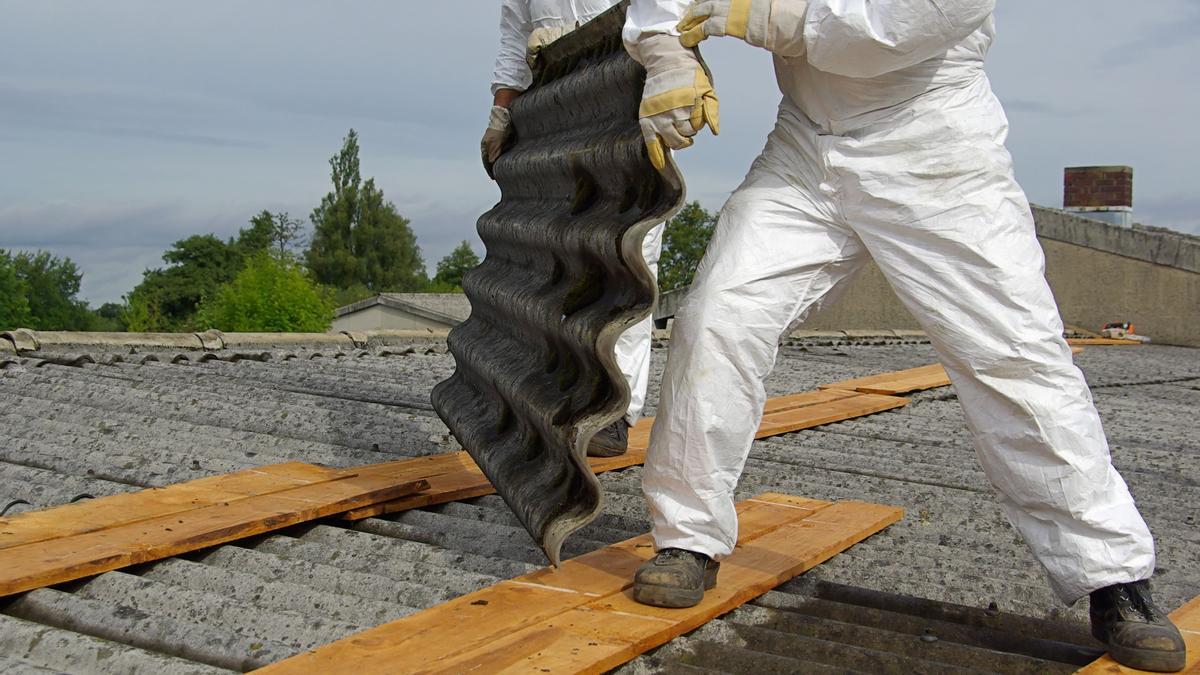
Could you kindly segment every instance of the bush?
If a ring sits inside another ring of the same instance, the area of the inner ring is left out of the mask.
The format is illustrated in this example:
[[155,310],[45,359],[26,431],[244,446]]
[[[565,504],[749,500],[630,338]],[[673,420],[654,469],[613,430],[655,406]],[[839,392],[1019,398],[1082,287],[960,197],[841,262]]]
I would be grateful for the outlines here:
[[202,326],[230,332],[325,332],[331,325],[334,306],[332,297],[310,279],[298,265],[288,258],[263,252],[248,260],[243,270],[230,282],[221,286],[213,296],[202,301],[196,320]]

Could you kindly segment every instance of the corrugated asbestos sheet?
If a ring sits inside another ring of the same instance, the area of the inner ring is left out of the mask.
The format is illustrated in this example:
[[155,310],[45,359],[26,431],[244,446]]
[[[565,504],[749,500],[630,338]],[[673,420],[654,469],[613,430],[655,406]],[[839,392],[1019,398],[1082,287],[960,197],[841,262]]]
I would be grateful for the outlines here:
[[585,463],[586,446],[595,432],[620,418],[630,396],[613,356],[614,343],[622,331],[649,313],[656,295],[656,283],[641,255],[641,242],[648,228],[670,217],[683,200],[683,184],[673,164],[664,175],[654,170],[646,157],[637,117],[645,71],[625,53],[620,40],[624,3],[544,49],[539,57],[537,82],[512,106],[516,140],[494,168],[503,199],[479,220],[478,229],[487,250],[483,263],[464,277],[464,289],[473,306],[470,318],[451,332],[449,344],[457,365],[453,376],[433,389],[433,406],[555,565],[565,537],[594,518],[601,506],[601,486]]
[[[796,580],[623,667],[626,673],[1069,672],[1097,648],[1085,632],[1085,603],[1066,610],[1052,597],[1038,567],[1006,522],[974,458],[958,403],[948,389],[920,394],[904,409],[754,443],[738,497],[775,489],[820,499],[861,499],[906,507],[906,519]],[[19,511],[291,459],[343,466],[458,449],[439,420],[423,403],[432,387],[451,373],[455,364],[436,343],[363,349],[258,345],[253,351],[104,353],[100,350],[0,356],[0,505]],[[539,567],[545,558],[503,501],[493,496],[352,523],[330,520],[0,600],[0,673],[218,673],[262,665]],[[1196,505],[1200,500],[1200,439],[1194,414],[1200,403],[1200,351],[1149,345],[1135,348],[1090,348],[1078,357],[1095,393],[1118,463],[1158,540],[1157,598],[1169,609],[1200,593],[1200,549]],[[772,396],[815,388],[820,383],[923,365],[935,359],[928,345],[826,346],[799,343],[783,348],[767,389]],[[637,468],[603,475],[604,513],[568,541],[562,554],[567,558],[645,532],[648,526]],[[648,414],[653,414],[665,349],[654,349]]]

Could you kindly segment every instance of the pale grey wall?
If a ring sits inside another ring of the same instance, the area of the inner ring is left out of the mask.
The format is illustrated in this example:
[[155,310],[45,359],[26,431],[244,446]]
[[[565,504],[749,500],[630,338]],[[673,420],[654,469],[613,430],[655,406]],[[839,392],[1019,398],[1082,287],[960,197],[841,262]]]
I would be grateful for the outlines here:
[[332,327],[333,331],[401,330],[446,330],[454,326],[414,315],[402,310],[381,305],[375,305],[334,319]]

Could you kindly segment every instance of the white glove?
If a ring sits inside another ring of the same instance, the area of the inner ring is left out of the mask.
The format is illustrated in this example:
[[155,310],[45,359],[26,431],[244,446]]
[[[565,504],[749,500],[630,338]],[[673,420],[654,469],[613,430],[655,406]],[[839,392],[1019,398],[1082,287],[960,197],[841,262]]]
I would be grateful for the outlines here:
[[499,106],[493,106],[490,112],[488,124],[481,142],[481,156],[484,168],[490,178],[494,179],[493,166],[503,152],[503,147],[511,134],[511,115],[509,109]]
[[709,36],[730,36],[740,38],[752,45],[764,48],[782,57],[796,57],[805,54],[804,29],[808,0],[695,0],[687,10],[677,27],[681,34],[680,40],[684,46],[694,47]]
[[639,111],[640,124],[650,160],[656,169],[662,170],[666,164],[664,145],[672,149],[683,149],[693,144],[692,137],[707,124],[715,136],[719,131],[719,103],[706,70],[695,52],[682,46],[678,37],[662,34],[648,36],[639,41],[631,53],[646,69],[647,74]]
[[527,41],[527,62],[531,68],[533,67],[538,53],[545,47],[562,37],[573,29],[573,26],[554,26],[550,27],[540,27],[532,30]]

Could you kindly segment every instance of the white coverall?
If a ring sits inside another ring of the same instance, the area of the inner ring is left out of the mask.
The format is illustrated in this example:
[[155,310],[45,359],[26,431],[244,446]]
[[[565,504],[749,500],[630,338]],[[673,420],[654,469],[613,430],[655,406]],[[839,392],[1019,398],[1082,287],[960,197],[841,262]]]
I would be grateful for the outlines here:
[[[1150,578],[1155,562],[1152,538],[1122,478],[1111,464],[1106,439],[1088,388],[1062,336],[1063,325],[1044,275],[1044,262],[1027,199],[1016,182],[1005,143],[1008,122],[982,68],[994,32],[991,0],[810,0],[803,25],[807,56],[774,60],[782,99],[775,128],[744,181],[726,203],[688,298],[677,316],[644,478],[656,545],[701,552],[719,559],[732,551],[738,531],[733,496],[765,404],[765,385],[784,330],[830,296],[871,257],[928,335],[957,391],[983,468],[1009,517],[1046,570],[1056,593],[1068,603],[1106,585]],[[652,33],[671,33],[688,2],[672,0],[634,0],[624,34],[628,45]]]
[[[532,84],[532,75],[527,59],[530,39],[536,31],[540,40],[545,41],[574,29],[615,5],[620,0],[501,0],[500,42],[491,89],[493,94],[500,89],[523,91]],[[631,390],[631,400],[624,419],[631,426],[635,425],[644,407],[649,378],[650,356],[653,319],[649,317],[632,326],[619,337],[615,347],[616,361]],[[664,226],[660,224],[648,231],[643,241],[642,253],[653,277],[657,275]]]

